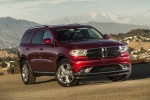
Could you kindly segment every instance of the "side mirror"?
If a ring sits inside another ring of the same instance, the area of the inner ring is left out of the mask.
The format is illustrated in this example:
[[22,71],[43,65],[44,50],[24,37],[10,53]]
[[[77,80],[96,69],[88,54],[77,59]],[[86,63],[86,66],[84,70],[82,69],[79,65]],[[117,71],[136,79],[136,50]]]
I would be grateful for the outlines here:
[[51,39],[49,38],[47,38],[43,40],[44,44],[51,44]]
[[110,39],[109,35],[108,34],[104,34],[104,38],[106,39]]

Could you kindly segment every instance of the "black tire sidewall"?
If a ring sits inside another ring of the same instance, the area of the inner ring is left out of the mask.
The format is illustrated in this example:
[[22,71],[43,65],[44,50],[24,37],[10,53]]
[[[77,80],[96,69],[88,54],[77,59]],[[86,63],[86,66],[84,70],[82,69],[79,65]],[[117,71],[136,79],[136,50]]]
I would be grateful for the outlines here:
[[28,73],[29,75],[28,74],[28,79],[26,83],[24,80],[22,74],[23,67],[26,63],[28,70],[29,71],[29,67],[27,61],[23,61],[21,65],[21,73],[22,81],[25,82],[23,83],[27,85],[29,82],[30,72]]
[[[32,71],[27,61],[25,60],[24,60],[21,65],[21,73],[22,81],[23,81],[25,85],[34,84],[36,79],[35,75],[34,77]],[[28,69],[28,79],[26,83],[23,79],[22,73],[22,69],[24,64],[26,64]]]
[[128,73],[125,77],[125,81],[126,80],[131,76],[132,70],[132,66],[130,66],[130,69]]

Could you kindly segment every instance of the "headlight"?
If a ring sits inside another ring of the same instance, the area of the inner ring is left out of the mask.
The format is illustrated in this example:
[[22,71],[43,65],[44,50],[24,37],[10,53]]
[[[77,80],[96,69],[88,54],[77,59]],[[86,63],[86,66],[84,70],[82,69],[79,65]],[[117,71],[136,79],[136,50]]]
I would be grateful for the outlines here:
[[85,56],[87,51],[88,50],[81,49],[77,49],[79,50],[72,50],[69,52],[71,56]]
[[121,53],[124,52],[128,51],[128,47],[126,46],[119,46],[120,51]]

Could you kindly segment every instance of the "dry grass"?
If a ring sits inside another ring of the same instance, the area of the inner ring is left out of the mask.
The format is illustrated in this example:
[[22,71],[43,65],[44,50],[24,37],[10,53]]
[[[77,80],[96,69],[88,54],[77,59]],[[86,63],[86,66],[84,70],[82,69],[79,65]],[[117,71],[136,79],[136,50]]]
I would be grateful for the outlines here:
[[10,54],[6,51],[0,51],[0,57],[13,57],[17,55],[11,54]]
[[135,42],[130,42],[128,45],[128,47],[134,48],[136,50],[140,50],[142,46],[145,50],[150,49],[150,42],[139,42],[141,43]]

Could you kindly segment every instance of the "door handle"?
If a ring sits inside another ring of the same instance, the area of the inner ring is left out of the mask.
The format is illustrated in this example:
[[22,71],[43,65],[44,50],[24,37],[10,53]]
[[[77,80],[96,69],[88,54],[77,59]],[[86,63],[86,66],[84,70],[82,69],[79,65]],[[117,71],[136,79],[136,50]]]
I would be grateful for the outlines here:
[[29,48],[26,48],[26,50],[29,50]]
[[43,49],[44,48],[40,48],[41,52]]

